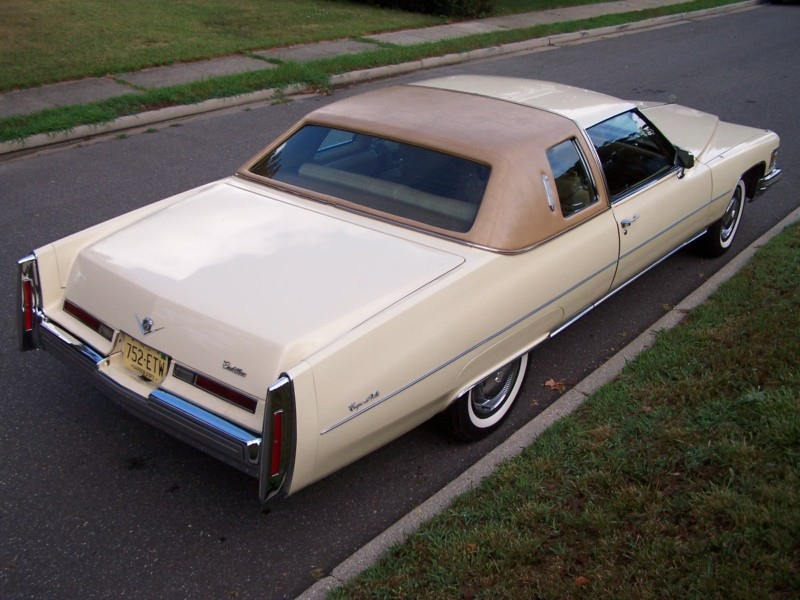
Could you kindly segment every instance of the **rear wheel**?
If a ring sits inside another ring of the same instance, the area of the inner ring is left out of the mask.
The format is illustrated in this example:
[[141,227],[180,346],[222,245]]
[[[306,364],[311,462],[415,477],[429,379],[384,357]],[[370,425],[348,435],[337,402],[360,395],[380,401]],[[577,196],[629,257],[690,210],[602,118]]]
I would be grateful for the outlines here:
[[717,257],[725,253],[732,244],[742,218],[746,199],[746,190],[744,181],[740,179],[735,188],[723,215],[719,220],[712,224],[704,236],[698,240],[700,248],[706,256]]
[[498,428],[509,414],[519,394],[527,367],[528,355],[525,354],[498,369],[461,396],[447,410],[445,414],[447,427],[455,437],[464,441],[473,441],[483,438]]

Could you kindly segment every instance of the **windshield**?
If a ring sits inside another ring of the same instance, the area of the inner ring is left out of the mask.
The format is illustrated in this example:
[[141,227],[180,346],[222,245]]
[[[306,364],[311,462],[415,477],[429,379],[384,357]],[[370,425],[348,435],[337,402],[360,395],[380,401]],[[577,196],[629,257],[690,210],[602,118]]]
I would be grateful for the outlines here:
[[282,144],[255,164],[249,171],[254,174],[346,201],[370,209],[456,232],[466,232],[472,227],[490,175],[490,167],[473,161],[426,148],[375,136],[316,125],[305,125]]

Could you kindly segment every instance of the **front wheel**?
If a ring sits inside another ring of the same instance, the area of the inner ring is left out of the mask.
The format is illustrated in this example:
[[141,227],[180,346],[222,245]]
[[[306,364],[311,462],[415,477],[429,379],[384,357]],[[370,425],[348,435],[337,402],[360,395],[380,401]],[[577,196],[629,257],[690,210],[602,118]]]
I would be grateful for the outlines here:
[[525,354],[498,369],[461,396],[445,411],[446,423],[453,436],[464,441],[475,441],[486,436],[498,428],[510,412],[520,391],[528,362],[528,355]]
[[743,180],[739,180],[735,188],[724,213],[720,219],[711,225],[705,235],[698,240],[700,247],[704,254],[711,257],[718,257],[725,253],[732,244],[741,221],[746,201],[746,188]]

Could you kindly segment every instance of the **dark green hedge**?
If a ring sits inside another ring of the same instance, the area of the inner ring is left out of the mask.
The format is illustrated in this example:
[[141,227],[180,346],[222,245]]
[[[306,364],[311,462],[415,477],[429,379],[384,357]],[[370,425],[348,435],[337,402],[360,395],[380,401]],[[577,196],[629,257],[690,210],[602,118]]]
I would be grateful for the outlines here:
[[494,0],[356,0],[363,3],[388,8],[392,8],[415,12],[438,15],[455,18],[465,18],[482,17],[491,14],[493,8]]

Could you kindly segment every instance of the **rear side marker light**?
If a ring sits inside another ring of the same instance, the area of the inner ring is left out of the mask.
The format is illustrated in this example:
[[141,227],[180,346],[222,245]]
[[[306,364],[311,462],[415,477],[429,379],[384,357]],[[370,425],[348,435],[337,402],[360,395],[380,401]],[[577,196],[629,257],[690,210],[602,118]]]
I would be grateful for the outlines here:
[[66,313],[71,315],[83,324],[100,335],[107,340],[111,341],[113,337],[113,329],[103,323],[98,319],[83,309],[68,300],[65,300],[63,308]]
[[212,379],[194,372],[187,368],[176,364],[173,373],[174,377],[233,404],[251,413],[255,413],[258,401],[254,399]]

